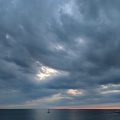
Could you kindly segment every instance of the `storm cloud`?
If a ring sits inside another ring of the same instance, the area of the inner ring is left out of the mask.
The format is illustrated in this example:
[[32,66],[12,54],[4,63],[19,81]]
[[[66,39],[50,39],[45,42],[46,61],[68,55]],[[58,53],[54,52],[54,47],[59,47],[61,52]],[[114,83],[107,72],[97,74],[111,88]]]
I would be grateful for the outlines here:
[[120,1],[118,0],[78,0],[10,0],[0,0],[0,108],[22,108],[33,108],[39,108],[63,106],[75,106],[99,104],[104,104],[108,103],[113,104],[119,104],[120,98],[120,14]]

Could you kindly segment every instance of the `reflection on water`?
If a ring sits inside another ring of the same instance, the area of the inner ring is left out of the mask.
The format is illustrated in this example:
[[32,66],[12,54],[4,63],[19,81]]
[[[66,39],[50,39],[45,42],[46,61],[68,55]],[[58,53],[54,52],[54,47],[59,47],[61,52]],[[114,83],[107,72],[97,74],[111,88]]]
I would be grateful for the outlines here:
[[0,110],[0,120],[34,120],[34,117],[33,112],[34,114],[33,110],[22,110],[16,109],[18,110]]
[[50,113],[47,113],[47,110],[0,110],[0,120],[120,120],[120,114],[115,114],[114,115],[113,110],[50,110]]

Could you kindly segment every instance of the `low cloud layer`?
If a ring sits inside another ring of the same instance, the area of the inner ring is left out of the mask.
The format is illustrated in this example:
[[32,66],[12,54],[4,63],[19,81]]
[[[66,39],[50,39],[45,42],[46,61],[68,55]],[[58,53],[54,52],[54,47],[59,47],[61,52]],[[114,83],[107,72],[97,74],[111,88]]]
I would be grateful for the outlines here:
[[1,0],[0,3],[0,108],[21,108],[40,108],[62,106],[77,106],[99,104],[118,104],[120,100],[120,39],[120,14],[120,0],[93,0],[92,1],[86,0],[33,0]]

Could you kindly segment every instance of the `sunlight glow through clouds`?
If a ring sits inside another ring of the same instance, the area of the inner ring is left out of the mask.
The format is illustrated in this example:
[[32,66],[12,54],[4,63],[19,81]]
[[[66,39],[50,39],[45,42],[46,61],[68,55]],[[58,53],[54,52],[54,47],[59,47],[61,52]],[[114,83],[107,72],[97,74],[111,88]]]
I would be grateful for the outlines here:
[[45,78],[53,76],[59,73],[57,70],[50,68],[46,66],[42,66],[41,69],[41,70],[37,75],[37,76],[40,80],[44,80]]
[[70,89],[69,90],[68,88],[67,93],[74,95],[82,95],[84,91],[82,90]]

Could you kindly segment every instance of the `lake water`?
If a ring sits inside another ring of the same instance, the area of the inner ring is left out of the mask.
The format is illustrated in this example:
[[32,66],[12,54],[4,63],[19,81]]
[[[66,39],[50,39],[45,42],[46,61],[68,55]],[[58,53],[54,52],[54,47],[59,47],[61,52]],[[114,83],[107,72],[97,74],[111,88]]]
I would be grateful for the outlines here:
[[120,114],[116,113],[113,113],[113,110],[50,110],[50,113],[47,113],[47,110],[17,110],[19,109],[15,110],[16,109],[12,110],[6,110],[2,109],[1,111],[0,109],[0,120],[120,120]]

